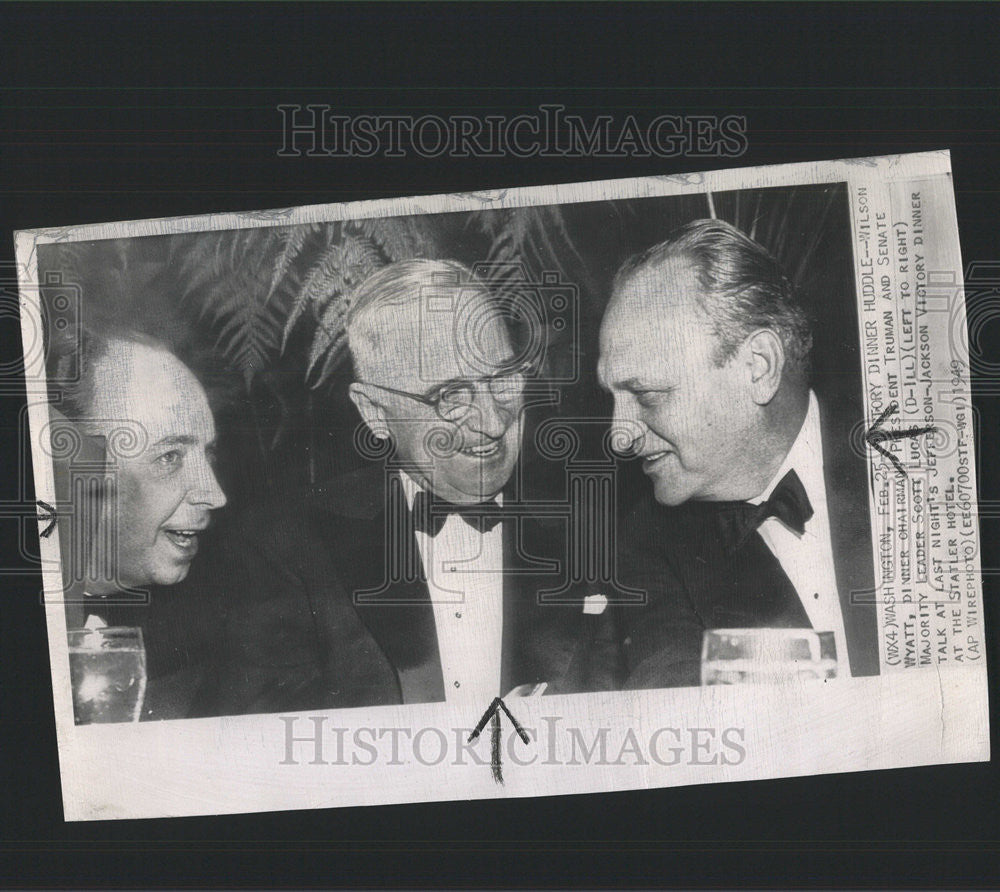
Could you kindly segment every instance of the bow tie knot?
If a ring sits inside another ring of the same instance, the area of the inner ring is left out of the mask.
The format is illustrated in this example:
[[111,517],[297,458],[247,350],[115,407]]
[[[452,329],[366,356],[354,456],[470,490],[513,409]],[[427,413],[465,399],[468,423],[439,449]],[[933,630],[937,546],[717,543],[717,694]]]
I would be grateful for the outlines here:
[[775,517],[800,536],[805,532],[805,526],[814,512],[804,487],[795,471],[791,469],[779,482],[768,499],[759,505],[746,502],[721,503],[719,514],[720,534],[731,549],[739,548],[769,517]]
[[435,499],[426,491],[419,491],[414,498],[412,509],[413,525],[415,530],[426,533],[434,537],[440,532],[450,516],[457,515],[467,524],[478,531],[487,532],[493,529],[502,519],[501,508],[495,499],[487,502],[464,504],[457,504]]

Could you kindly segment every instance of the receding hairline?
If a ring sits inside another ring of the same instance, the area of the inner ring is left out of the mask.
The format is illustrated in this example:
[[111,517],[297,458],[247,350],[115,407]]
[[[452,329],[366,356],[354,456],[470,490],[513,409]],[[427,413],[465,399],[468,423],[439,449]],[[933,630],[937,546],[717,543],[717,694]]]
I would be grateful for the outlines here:
[[361,282],[350,297],[344,320],[345,328],[349,329],[354,326],[358,318],[379,307],[396,307],[419,303],[427,289],[445,289],[452,288],[481,290],[489,294],[489,287],[477,278],[474,272],[458,261],[420,258],[391,263],[374,272]]
[[[693,308],[699,317],[709,318],[703,300],[707,292],[700,279],[697,265],[693,258],[681,251],[674,251],[648,260],[616,275],[611,294],[605,314],[604,321],[622,312],[621,307],[626,304],[625,293],[629,292],[628,301],[633,309],[637,306],[646,311]],[[677,280],[680,276],[687,279],[681,283],[686,287],[666,287],[668,282]],[[678,267],[669,273],[663,268],[673,261]],[[629,287],[646,278],[646,287],[641,288]],[[664,288],[653,287],[657,277],[662,277]],[[601,331],[606,327],[602,321]]]
[[738,346],[754,328],[768,328],[778,334],[790,363],[801,369],[807,369],[812,340],[809,317],[798,290],[788,278],[775,255],[737,227],[724,221],[705,219],[693,221],[671,232],[665,240],[627,259],[616,272],[611,291],[617,293],[636,277],[648,271],[656,271],[673,260],[688,263],[697,284],[690,292],[702,314],[713,328],[719,348],[717,360],[720,364],[733,355]]
[[110,336],[104,342],[102,351],[92,358],[94,373],[109,362],[113,362],[117,359],[133,360],[144,356],[151,357],[161,357],[173,362],[186,371],[192,378],[197,379],[192,370],[165,344],[154,339],[135,339],[130,337]]
[[[415,338],[420,339],[425,301],[431,300],[439,289],[441,295],[454,297],[453,309],[467,306],[470,301],[480,301],[496,311],[496,319],[506,339],[510,340],[500,307],[489,285],[478,278],[472,270],[457,261],[418,259],[389,265],[373,274],[361,284],[353,296],[345,317],[346,338],[356,377],[367,377],[374,373],[381,359],[390,351]],[[453,315],[442,309],[442,322],[453,319]]]
[[[132,393],[142,396],[142,392],[135,389],[136,380],[137,359],[160,360],[169,380],[186,380],[193,383],[207,404],[207,392],[194,371],[163,343],[152,338],[140,339],[129,337],[111,336],[105,340],[101,353],[92,358],[93,366],[89,371],[91,382],[90,404],[87,408],[87,415],[97,414],[100,401],[113,402],[116,398],[124,398]],[[124,367],[114,368],[115,361],[123,361]],[[104,374],[110,366],[115,375]]]

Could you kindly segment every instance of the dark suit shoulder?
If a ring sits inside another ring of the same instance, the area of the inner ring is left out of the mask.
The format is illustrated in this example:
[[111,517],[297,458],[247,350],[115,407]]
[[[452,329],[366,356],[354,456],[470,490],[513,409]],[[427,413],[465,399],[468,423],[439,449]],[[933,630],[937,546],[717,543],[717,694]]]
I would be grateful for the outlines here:
[[372,520],[384,510],[387,472],[383,465],[369,465],[347,474],[341,475],[310,487],[299,495],[312,511],[363,520]]
[[675,507],[662,506],[649,494],[634,501],[619,518],[619,540],[626,552],[642,552],[682,558],[686,555],[690,557],[692,549],[699,551],[704,543],[717,535],[715,523],[715,507],[710,503],[699,503],[691,502]]
[[276,537],[287,538],[289,533],[301,533],[302,529],[314,526],[317,521],[349,524],[353,521],[374,519],[381,512],[384,502],[383,472],[381,468],[365,468],[358,471],[340,476],[309,486],[296,488],[249,503],[234,511],[224,520],[224,525],[229,536],[256,541],[267,541]]

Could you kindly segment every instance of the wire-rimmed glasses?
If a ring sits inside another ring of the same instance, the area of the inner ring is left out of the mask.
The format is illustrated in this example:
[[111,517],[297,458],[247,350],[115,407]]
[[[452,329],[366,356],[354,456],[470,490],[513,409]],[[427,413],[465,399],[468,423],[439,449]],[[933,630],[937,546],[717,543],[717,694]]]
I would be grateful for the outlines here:
[[485,387],[499,405],[506,406],[516,403],[524,393],[525,384],[533,366],[529,363],[521,363],[500,370],[494,374],[473,379],[455,379],[439,385],[427,394],[419,394],[369,382],[359,382],[378,389],[419,402],[434,409],[442,420],[457,423],[461,422],[472,409],[478,389]]

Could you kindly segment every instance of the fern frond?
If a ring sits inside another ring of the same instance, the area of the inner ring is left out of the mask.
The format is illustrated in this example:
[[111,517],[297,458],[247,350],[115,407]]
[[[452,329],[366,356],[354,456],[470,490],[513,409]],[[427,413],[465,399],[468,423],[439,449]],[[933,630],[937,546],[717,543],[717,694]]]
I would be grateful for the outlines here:
[[[305,379],[312,380],[311,386],[315,388],[320,387],[342,358],[343,351],[346,346],[346,333],[342,326],[337,326],[335,321],[331,319],[328,324],[322,324],[317,327],[315,336],[310,351]],[[321,366],[319,373],[314,375],[317,366]]]
[[373,240],[363,235],[356,235],[348,234],[345,238],[342,251],[343,273],[345,295],[349,293],[375,270],[384,265],[381,253]]
[[323,305],[336,295],[342,294],[345,289],[343,246],[339,243],[332,243],[323,252],[304,277],[302,284],[295,295],[293,305],[285,323],[281,346],[282,353],[287,347],[289,337],[304,313],[311,309],[317,318],[321,315]]
[[400,217],[398,218],[381,218],[358,221],[353,225],[377,246],[386,264],[420,257],[433,256],[435,247],[435,240],[430,229],[420,217]]
[[272,296],[280,283],[290,271],[293,265],[299,258],[307,239],[321,228],[323,224],[309,223],[279,231],[278,238],[282,246],[281,252],[275,260],[268,295],[268,299]]

